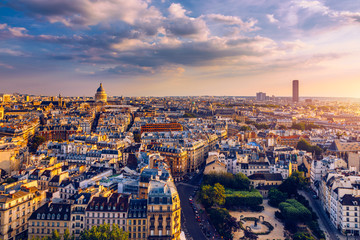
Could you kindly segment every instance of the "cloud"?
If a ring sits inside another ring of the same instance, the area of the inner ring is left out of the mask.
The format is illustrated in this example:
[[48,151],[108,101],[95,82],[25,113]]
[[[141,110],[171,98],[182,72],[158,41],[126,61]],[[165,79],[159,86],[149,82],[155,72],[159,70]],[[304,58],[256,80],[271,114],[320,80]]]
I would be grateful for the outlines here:
[[100,1],[86,0],[17,0],[9,0],[4,3],[6,5],[41,19],[45,19],[52,23],[59,22],[67,26],[92,26],[104,22],[110,22],[116,20],[124,21],[129,24],[133,25],[137,22],[145,22],[153,20],[151,19],[161,18],[161,14],[154,6],[149,6],[148,1],[142,0],[104,0]]
[[170,17],[177,18],[186,18],[186,13],[188,13],[189,12],[185,9],[184,9],[182,5],[178,3],[172,3],[169,8]]
[[0,55],[3,54],[14,56],[25,56],[25,54],[24,53],[20,51],[7,48],[0,48]]
[[253,19],[251,19],[247,21],[244,22],[242,19],[236,16],[228,16],[220,14],[209,14],[205,16],[211,20],[217,22],[227,25],[236,25],[240,27],[240,30],[245,31],[252,31],[257,30],[259,29],[255,27],[255,25],[257,22],[257,20]]
[[0,67],[8,69],[14,69],[14,67],[8,64],[2,63],[0,61]]
[[360,22],[360,12],[342,11],[334,10],[327,6],[323,3],[319,1],[309,1],[304,0],[300,1],[294,1],[295,5],[296,5],[301,8],[306,9],[311,13],[318,13],[322,14],[322,15],[341,20],[346,20],[347,22],[351,22],[355,21],[356,22]]
[[172,3],[168,9],[169,13],[169,17],[164,24],[164,28],[167,33],[174,36],[189,38],[200,41],[206,40],[209,34],[209,30],[205,21],[200,17],[196,18],[190,17],[185,14],[190,13],[185,10],[181,4]]
[[270,23],[277,23],[280,21],[278,20],[274,17],[274,14],[267,14],[266,16]]
[[27,29],[23,27],[13,27],[9,26],[6,24],[0,24],[0,39],[14,38],[19,37],[25,37],[30,36],[26,33],[27,31]]

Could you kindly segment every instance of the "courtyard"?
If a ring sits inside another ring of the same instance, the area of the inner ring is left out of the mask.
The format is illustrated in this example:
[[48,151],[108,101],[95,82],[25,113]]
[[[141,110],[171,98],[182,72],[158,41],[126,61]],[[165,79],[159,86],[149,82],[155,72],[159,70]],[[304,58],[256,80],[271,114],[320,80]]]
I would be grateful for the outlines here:
[[[275,213],[278,209],[268,205],[268,200],[264,200],[263,205],[265,209],[261,212],[233,211],[229,211],[232,217],[235,217],[238,221],[242,218],[250,218],[252,217],[259,218],[259,216],[264,216],[264,221],[268,222],[272,224],[274,228],[268,235],[258,235],[258,240],[280,240],[285,239],[284,234],[284,227],[282,223],[275,218]],[[240,229],[234,233],[234,240],[236,240],[244,236],[244,230]],[[267,229],[267,227],[261,224],[261,221],[257,223],[258,229],[252,232],[265,232]],[[243,223],[244,227],[254,225],[254,221],[248,221]]]

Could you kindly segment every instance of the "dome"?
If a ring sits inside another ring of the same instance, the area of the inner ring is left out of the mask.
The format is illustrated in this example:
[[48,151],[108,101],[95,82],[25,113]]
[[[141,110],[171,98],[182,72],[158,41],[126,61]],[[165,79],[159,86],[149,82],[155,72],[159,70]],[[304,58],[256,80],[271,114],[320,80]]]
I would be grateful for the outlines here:
[[107,95],[102,85],[102,83],[100,83],[100,85],[96,92],[95,97],[95,101],[98,102],[106,103],[107,101]]
[[105,91],[103,87],[101,82],[100,85],[98,89],[97,88],[97,93],[101,93],[105,92]]

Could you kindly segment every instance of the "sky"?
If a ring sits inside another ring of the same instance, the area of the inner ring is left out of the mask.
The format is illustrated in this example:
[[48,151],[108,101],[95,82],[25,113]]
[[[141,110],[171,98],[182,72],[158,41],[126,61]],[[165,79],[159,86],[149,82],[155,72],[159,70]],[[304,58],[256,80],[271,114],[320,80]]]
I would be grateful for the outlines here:
[[260,91],[277,96],[291,96],[291,81],[297,78],[300,82],[300,96],[360,97],[360,1],[356,0],[291,0],[187,0],[181,1],[155,0],[0,0],[0,92],[11,93],[15,92],[33,94],[75,96],[93,96],[101,81],[109,96],[161,96],[210,95],[251,96]]

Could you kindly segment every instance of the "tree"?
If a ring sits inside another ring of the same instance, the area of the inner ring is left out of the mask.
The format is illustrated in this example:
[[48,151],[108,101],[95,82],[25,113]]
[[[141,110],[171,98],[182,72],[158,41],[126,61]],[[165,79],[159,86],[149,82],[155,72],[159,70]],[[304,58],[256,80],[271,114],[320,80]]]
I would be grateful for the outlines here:
[[296,200],[294,199],[289,199],[279,204],[279,208],[281,212],[282,216],[284,216],[285,220],[286,221],[298,223],[296,222],[305,222],[311,219],[311,212],[303,205]]
[[301,130],[305,130],[305,124],[302,122],[298,123],[293,123],[291,127],[293,129]]
[[219,183],[222,185],[226,188],[231,188],[237,190],[249,190],[250,182],[250,181],[245,174],[239,173],[235,175],[230,173],[218,173],[212,172],[212,173],[204,175],[204,177],[203,181],[204,185],[216,185],[214,184]]
[[295,179],[290,177],[288,178],[282,182],[278,188],[281,192],[287,193],[288,197],[291,197],[292,195],[296,195],[298,190],[298,185]]
[[200,199],[203,204],[206,208],[212,207],[215,204],[219,205],[223,205],[225,202],[225,187],[218,183],[216,183],[214,187],[207,185],[202,186],[201,192],[200,195]]
[[286,130],[288,128],[284,125],[280,125],[278,128],[281,130]]
[[321,154],[323,151],[320,147],[316,145],[312,145],[305,140],[303,139],[301,139],[298,143],[296,148],[300,150],[303,150],[309,152],[315,153],[315,155],[321,155]]
[[235,187],[233,187],[234,189],[243,190],[249,190],[250,182],[249,178],[244,174],[242,173],[238,173],[234,175],[235,181]]
[[8,178],[3,182],[7,183],[11,183],[16,182],[16,180],[10,177]]
[[63,236],[63,240],[71,240],[72,238],[70,235],[70,233],[68,229],[66,229]]
[[30,147],[34,153],[35,152],[36,152],[39,146],[45,142],[46,141],[45,137],[38,135],[36,135],[32,140],[32,142],[30,146]]
[[298,232],[293,236],[293,240],[314,240],[316,239],[312,237],[309,233],[303,232]]
[[140,143],[141,141],[141,134],[139,133],[133,133],[134,139],[134,140],[136,143]]
[[205,208],[209,208],[209,207],[213,206],[214,202],[214,199],[212,198],[213,192],[212,194],[213,190],[212,186],[208,185],[203,185],[205,186],[202,186],[200,194],[200,199],[202,203],[205,207]]
[[80,235],[80,240],[128,240],[128,233],[119,228],[119,226],[115,224],[113,224],[111,228],[109,224],[102,224],[104,225],[94,226],[89,230],[85,229]]
[[216,183],[213,189],[213,193],[214,203],[218,204],[219,205],[223,205],[225,202],[225,190],[224,186],[220,185],[222,184]]
[[52,237],[51,235],[50,240],[61,240],[60,234],[59,234],[57,230],[56,230],[52,232]]
[[224,208],[210,208],[209,211],[210,219],[212,223],[220,235],[225,239],[233,239],[233,237],[232,232],[238,229],[239,228],[239,224],[237,223],[235,218],[234,218],[230,215],[228,210]]
[[274,207],[278,207],[278,205],[282,202],[286,201],[287,197],[287,194],[278,190],[279,189],[273,188],[271,189],[270,189],[268,194],[269,204],[270,205]]
[[192,113],[185,113],[183,116],[183,118],[196,118],[196,115]]
[[244,125],[240,127],[240,131],[251,131],[251,129],[248,125]]
[[290,177],[294,179],[296,182],[298,186],[298,187],[302,187],[306,185],[306,178],[304,176],[303,172],[296,171],[292,173]]

